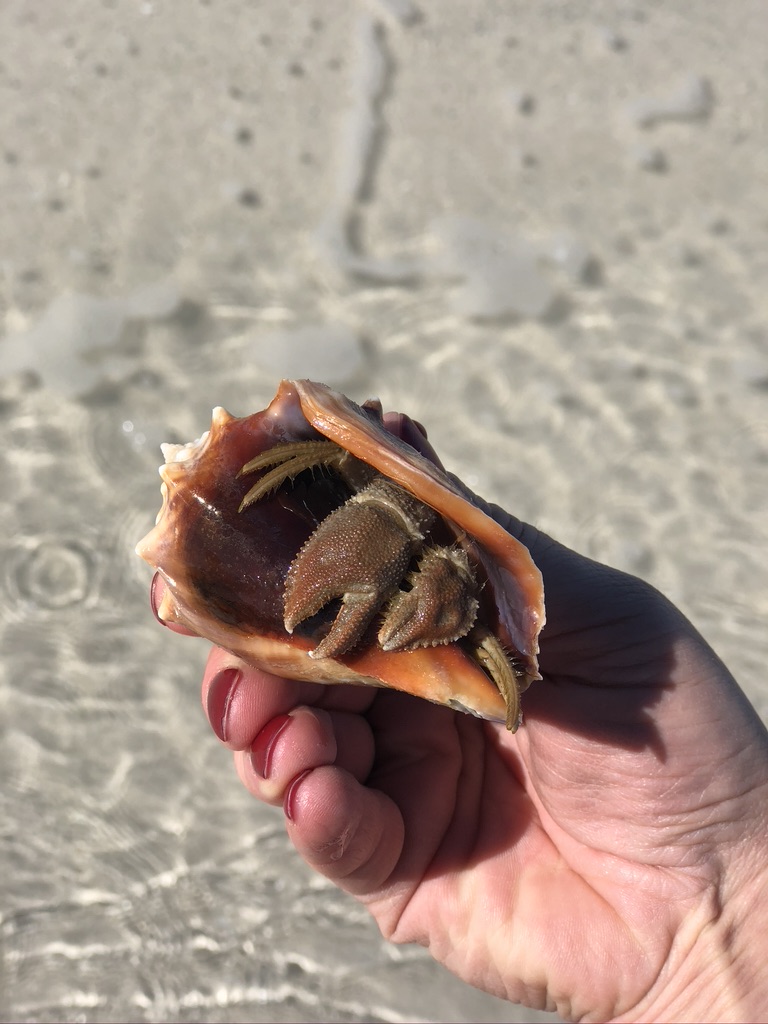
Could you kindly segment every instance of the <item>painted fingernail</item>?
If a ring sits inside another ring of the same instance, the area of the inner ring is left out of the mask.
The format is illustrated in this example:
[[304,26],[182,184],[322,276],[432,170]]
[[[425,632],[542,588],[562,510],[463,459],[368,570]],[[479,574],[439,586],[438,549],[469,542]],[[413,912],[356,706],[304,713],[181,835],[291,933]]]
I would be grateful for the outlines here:
[[176,622],[162,618],[159,613],[159,609],[163,602],[165,592],[168,588],[168,584],[159,571],[153,576],[150,588],[150,603],[152,611],[157,621],[172,632],[184,635],[195,635],[190,629]]
[[293,823],[296,821],[296,801],[298,790],[302,782],[310,773],[312,769],[307,769],[298,775],[290,784],[286,792],[284,799],[284,812],[287,819]]
[[251,747],[251,762],[254,770],[258,776],[265,780],[269,778],[272,766],[272,758],[276,742],[279,736],[292,719],[290,715],[284,714],[273,718],[258,734]]
[[207,712],[210,724],[218,738],[225,744],[228,740],[228,718],[234,695],[241,681],[241,672],[233,667],[221,671],[214,676],[209,687],[207,697]]
[[158,612],[159,598],[158,591],[161,585],[161,574],[156,571],[153,576],[150,588],[150,603],[153,614],[159,623],[165,625],[165,623],[160,617]]

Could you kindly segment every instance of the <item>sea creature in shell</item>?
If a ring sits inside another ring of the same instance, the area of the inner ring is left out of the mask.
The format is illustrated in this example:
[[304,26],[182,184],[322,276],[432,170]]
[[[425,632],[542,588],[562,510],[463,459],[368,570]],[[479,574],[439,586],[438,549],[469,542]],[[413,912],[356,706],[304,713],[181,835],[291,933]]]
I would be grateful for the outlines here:
[[166,584],[157,616],[224,647],[254,666],[291,678],[329,684],[350,683],[395,688],[517,729],[521,720],[520,694],[538,677],[538,636],[545,620],[542,578],[527,549],[477,506],[444,471],[384,428],[380,402],[368,401],[362,407],[324,385],[307,380],[283,381],[267,409],[241,419],[215,408],[210,430],[189,445],[163,445],[165,463],[161,468],[163,503],[155,526],[137,547],[137,553],[161,574]]

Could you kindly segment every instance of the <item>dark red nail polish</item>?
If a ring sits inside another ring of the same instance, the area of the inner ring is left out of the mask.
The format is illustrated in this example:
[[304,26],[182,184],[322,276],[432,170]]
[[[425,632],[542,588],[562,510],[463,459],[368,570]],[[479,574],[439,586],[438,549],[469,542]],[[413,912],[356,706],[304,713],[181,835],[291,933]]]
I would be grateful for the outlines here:
[[160,617],[158,613],[158,607],[159,603],[158,590],[161,584],[161,574],[156,571],[153,576],[150,588],[150,603],[153,614],[159,623],[166,625]]
[[251,747],[251,762],[255,772],[264,780],[269,778],[272,765],[272,757],[276,740],[291,720],[291,715],[283,714],[272,719],[258,734]]
[[217,737],[223,742],[228,742],[228,718],[233,698],[241,680],[241,672],[233,667],[221,671],[214,676],[209,687],[207,697],[207,712],[210,723]]
[[163,579],[162,574],[158,571],[153,576],[150,588],[150,603],[152,611],[157,621],[166,628],[173,632],[184,635],[195,635],[190,629],[176,622],[166,620],[162,618],[159,613],[159,607],[162,602],[164,593],[168,586],[167,582]]
[[284,799],[284,812],[287,819],[293,823],[296,821],[296,808],[295,803],[298,788],[303,781],[310,773],[313,769],[307,769],[298,775],[290,784],[286,792]]

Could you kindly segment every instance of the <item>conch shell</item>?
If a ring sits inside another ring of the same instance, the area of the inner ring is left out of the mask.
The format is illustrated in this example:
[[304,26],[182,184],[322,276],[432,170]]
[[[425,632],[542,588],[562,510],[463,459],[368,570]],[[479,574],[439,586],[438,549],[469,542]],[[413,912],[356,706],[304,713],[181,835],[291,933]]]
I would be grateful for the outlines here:
[[[163,445],[165,464],[161,468],[163,503],[154,528],[137,546],[137,553],[161,573],[166,585],[157,615],[232,652],[250,664],[279,675],[326,684],[350,683],[394,688],[516,728],[520,721],[518,694],[538,677],[538,636],[545,619],[541,576],[527,549],[473,503],[442,470],[383,428],[380,404],[372,401],[361,407],[320,383],[284,380],[267,410],[237,419],[221,408],[214,409],[211,429],[190,445]],[[378,563],[387,557],[389,532],[397,535],[407,569],[402,579],[380,574]],[[304,571],[319,577],[337,570],[347,579],[318,598],[308,594]],[[431,630],[435,621],[444,619],[455,590],[463,601],[462,625]],[[390,624],[408,614],[394,608],[429,591],[438,594],[412,613],[405,631]],[[298,613],[286,614],[286,589],[292,584]],[[356,622],[344,632],[338,624],[351,609]],[[447,585],[432,572],[434,561],[451,577]],[[370,515],[383,516],[383,530],[368,526]],[[505,672],[515,685],[504,685],[498,680]],[[332,466],[330,470],[305,468],[317,464]],[[356,578],[356,558],[365,563]],[[358,538],[352,555],[350,532]],[[437,556],[449,554],[450,566]]]

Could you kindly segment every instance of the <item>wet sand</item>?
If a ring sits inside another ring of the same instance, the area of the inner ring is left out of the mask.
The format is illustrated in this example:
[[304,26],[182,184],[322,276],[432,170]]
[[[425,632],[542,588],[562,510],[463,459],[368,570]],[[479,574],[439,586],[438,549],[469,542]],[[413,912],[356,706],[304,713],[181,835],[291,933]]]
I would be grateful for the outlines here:
[[160,630],[147,609],[148,570],[132,553],[159,508],[159,443],[199,437],[217,404],[240,416],[265,405],[281,376],[312,376],[361,400],[372,395],[424,422],[445,463],[474,489],[585,553],[646,578],[678,603],[726,661],[764,718],[768,718],[768,535],[764,512],[768,498],[768,123],[765,116],[765,10],[760,0],[563,5],[334,0],[323,4],[85,2],[51,5],[5,0],[0,11],[1,422],[0,660],[0,1019],[32,1021],[495,1021],[540,1019],[460,984],[418,949],[387,947],[362,909],[304,870],[284,835],[281,815],[248,798],[199,710],[198,682],[207,647]]

